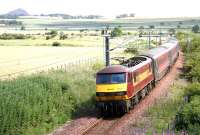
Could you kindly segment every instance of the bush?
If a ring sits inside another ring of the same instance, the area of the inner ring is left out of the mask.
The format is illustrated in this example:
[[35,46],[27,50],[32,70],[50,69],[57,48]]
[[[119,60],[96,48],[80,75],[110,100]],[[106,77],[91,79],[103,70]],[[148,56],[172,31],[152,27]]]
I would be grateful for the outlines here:
[[183,106],[182,110],[177,113],[175,121],[175,128],[178,130],[186,130],[190,133],[188,134],[194,134],[193,130],[194,131],[199,132],[195,135],[199,135],[200,134],[200,130],[196,130],[199,129],[200,129],[200,102],[199,98],[200,100],[200,95],[194,95],[193,97],[192,95],[190,102],[188,103],[184,106]]
[[58,47],[56,46],[61,46],[61,43],[59,42],[54,42],[53,41],[52,46]]
[[132,33],[130,32],[126,33],[129,35],[132,35]]
[[[184,74],[183,76],[188,80],[192,82],[196,81],[199,82],[200,82],[200,62],[199,64],[200,58],[200,45],[199,47],[200,41],[200,36],[195,34],[179,33],[178,32],[177,36],[180,41],[181,49],[182,47],[183,52],[185,52],[185,57],[184,70]],[[187,39],[187,37],[189,37],[191,38],[191,42],[190,43]]]
[[137,48],[126,48],[124,52],[127,53],[135,54],[135,55],[140,53],[138,52]]
[[51,38],[51,36],[46,36],[46,40],[52,39]]
[[0,35],[0,39],[5,40],[19,39],[26,39],[31,37],[23,34],[12,34],[4,33]]
[[200,29],[199,26],[200,25],[194,25],[192,28],[192,32],[197,33],[198,33],[199,29]]
[[200,97],[200,83],[193,83],[189,85],[189,86],[185,88],[184,92],[184,96],[187,96],[188,98],[189,103],[191,98],[192,97],[196,95],[199,95]]
[[123,35],[123,34],[122,30],[120,26],[116,27],[111,31],[111,37],[119,37]]
[[49,35],[50,38],[53,38],[57,36],[58,34],[59,33],[55,30],[51,30],[50,32],[45,33],[45,35]]
[[54,71],[47,73],[42,73],[29,76],[25,77],[20,77],[14,80],[4,81],[0,81],[0,117],[1,115],[0,124],[0,134],[5,135],[22,135],[26,134],[30,135],[37,134],[44,134],[48,132],[54,128],[72,118],[74,114],[83,114],[80,110],[85,110],[88,114],[89,110],[94,108],[95,83],[95,79],[93,75],[96,71],[89,69],[79,69],[79,71],[73,72],[58,71]]
[[64,40],[68,38],[68,34],[60,33],[60,40]]
[[[200,58],[200,45],[199,47],[200,40],[200,36],[196,34],[192,34],[180,32],[176,34],[178,39],[179,39],[181,47],[185,54],[184,72],[183,76],[192,83],[193,84],[191,84],[185,88],[184,92],[185,100],[187,101],[178,112],[175,118],[175,126],[176,130],[185,130],[190,134],[195,135],[199,135],[200,133],[200,83],[200,62],[199,64]],[[192,42],[188,42],[188,37],[190,37]]]
[[26,27],[25,26],[21,26],[20,30],[26,30]]

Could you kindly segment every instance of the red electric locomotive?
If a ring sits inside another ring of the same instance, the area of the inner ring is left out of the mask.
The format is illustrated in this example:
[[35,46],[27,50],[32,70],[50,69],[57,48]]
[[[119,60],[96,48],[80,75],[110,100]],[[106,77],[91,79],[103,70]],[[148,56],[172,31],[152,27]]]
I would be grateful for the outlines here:
[[164,44],[159,47],[152,49],[148,51],[142,55],[128,59],[119,65],[115,65],[109,66],[105,68],[97,73],[96,84],[96,105],[98,109],[102,112],[128,112],[134,105],[138,103],[141,98],[145,97],[156,84],[156,82],[163,78],[170,70],[170,69],[175,62],[178,56],[178,42],[173,39]]

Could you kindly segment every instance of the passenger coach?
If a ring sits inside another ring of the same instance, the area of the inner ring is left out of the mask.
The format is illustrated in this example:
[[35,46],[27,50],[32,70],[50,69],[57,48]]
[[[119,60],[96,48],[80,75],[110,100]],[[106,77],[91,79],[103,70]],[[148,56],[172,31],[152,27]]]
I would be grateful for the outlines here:
[[168,73],[178,57],[179,51],[178,40],[172,39],[166,43],[156,48],[152,49],[148,51],[142,55],[131,58],[124,62],[119,65],[115,65],[109,66],[103,69],[97,73],[96,82],[96,106],[103,114],[109,112],[113,113],[114,112],[118,113],[119,112],[128,112],[133,106],[139,102],[139,100],[149,93],[159,80],[160,80]]

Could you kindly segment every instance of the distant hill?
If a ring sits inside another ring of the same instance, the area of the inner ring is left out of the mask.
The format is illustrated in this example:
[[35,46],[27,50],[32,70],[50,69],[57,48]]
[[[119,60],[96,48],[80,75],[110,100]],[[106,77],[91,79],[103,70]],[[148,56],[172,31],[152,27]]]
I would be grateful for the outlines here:
[[[42,16],[59,17],[62,17],[64,19],[98,19],[103,18],[103,16],[97,15],[90,15],[84,16],[82,15],[74,16],[66,14],[63,14],[58,13],[54,14],[49,14],[46,15],[44,14],[39,15]],[[0,18],[9,19],[15,19],[19,17],[20,16],[30,16],[30,14],[26,11],[23,9],[20,8],[9,12],[6,14],[0,15]]]
[[14,10],[7,13],[6,15],[11,16],[29,16],[30,14],[26,11],[23,9],[19,8],[19,9]]
[[23,9],[20,8],[18,9],[11,11],[6,14],[0,15],[0,18],[6,18],[11,19],[15,19],[20,16],[29,16],[30,14],[26,11]]

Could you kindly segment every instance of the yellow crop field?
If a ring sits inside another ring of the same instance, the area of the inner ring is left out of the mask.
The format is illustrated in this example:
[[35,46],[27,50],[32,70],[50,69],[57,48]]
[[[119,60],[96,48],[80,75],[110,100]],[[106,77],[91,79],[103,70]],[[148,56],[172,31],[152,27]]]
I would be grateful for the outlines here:
[[38,47],[34,46],[0,46],[0,77],[8,76],[9,74],[12,75],[13,73],[20,72],[24,71],[25,73],[29,71],[48,69],[52,67],[56,68],[55,67],[62,64],[66,64],[74,62],[83,62],[86,60],[94,58],[102,58],[103,53],[103,49],[99,47],[60,47],[42,46]]

